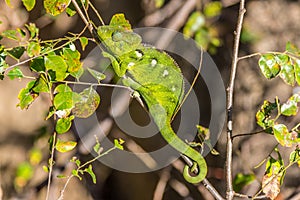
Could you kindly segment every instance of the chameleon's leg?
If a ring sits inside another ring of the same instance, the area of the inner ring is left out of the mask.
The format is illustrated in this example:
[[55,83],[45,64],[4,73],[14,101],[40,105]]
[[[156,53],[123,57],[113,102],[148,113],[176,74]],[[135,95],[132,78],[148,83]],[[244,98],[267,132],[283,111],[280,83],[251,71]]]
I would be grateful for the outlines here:
[[124,76],[124,75],[126,71],[126,69],[123,69],[120,65],[116,58],[112,55],[106,52],[102,52],[103,56],[110,59],[112,65],[114,70],[117,75],[117,76],[121,77]]

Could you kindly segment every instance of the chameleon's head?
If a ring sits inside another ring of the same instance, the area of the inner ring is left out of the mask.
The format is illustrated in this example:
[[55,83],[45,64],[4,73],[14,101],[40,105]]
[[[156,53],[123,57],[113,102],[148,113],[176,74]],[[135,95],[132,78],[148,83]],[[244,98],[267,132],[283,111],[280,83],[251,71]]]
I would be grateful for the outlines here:
[[131,31],[125,30],[119,27],[106,26],[102,26],[97,28],[97,30],[99,38],[110,51],[116,55],[120,56],[121,55],[129,52],[134,50],[141,44],[142,40],[141,36]]

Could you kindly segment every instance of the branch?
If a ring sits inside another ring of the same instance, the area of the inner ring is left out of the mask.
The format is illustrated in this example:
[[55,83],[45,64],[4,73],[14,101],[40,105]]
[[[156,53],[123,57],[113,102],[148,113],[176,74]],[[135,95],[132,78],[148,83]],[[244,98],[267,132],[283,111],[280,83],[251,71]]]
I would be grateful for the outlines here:
[[256,132],[247,133],[239,134],[232,136],[232,139],[236,138],[236,137],[249,136],[261,133],[265,132],[267,130],[263,129],[265,130],[256,131]]
[[233,122],[232,121],[233,99],[234,84],[235,82],[236,72],[238,60],[239,45],[244,15],[246,11],[245,6],[245,0],[241,0],[240,3],[239,13],[238,18],[236,30],[234,34],[235,34],[234,44],[233,49],[233,55],[231,67],[230,80],[229,85],[227,89],[227,137],[226,158],[226,187],[227,185],[226,194],[226,199],[228,200],[232,200],[234,196],[234,192],[232,184],[232,141],[232,126]]

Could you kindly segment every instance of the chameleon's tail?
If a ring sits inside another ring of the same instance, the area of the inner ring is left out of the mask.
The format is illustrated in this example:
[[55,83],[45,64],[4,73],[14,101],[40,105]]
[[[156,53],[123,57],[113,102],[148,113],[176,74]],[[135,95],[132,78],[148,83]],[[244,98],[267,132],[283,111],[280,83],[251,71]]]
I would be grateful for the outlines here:
[[207,173],[207,167],[205,159],[201,156],[201,154],[184,142],[176,135],[171,126],[171,125],[168,124],[163,127],[160,131],[165,140],[174,148],[181,153],[185,155],[194,161],[197,166],[199,171],[197,175],[193,176],[190,174],[193,167],[189,167],[188,165],[185,166],[183,171],[183,175],[186,180],[187,181],[191,183],[198,183],[202,181],[205,177]]

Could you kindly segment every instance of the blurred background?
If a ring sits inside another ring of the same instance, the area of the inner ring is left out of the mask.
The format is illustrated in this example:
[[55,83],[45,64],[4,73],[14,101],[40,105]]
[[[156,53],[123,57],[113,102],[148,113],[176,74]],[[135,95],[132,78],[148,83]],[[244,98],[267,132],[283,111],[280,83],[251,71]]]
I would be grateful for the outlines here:
[[[18,102],[18,92],[27,84],[26,80],[10,80],[6,79],[0,82],[0,199],[22,199],[26,200],[45,199],[47,180],[47,175],[42,166],[47,165],[49,154],[48,139],[53,129],[52,121],[44,121],[50,102],[47,96],[42,96],[27,110],[22,110],[16,106]],[[97,177],[97,184],[92,183],[91,177],[87,176],[81,181],[73,178],[66,191],[64,199],[88,199],[119,200],[162,199],[171,200],[214,199],[201,183],[196,187],[184,181],[180,172],[184,163],[176,160],[175,164],[154,172],[141,174],[134,174],[117,171],[97,162],[92,165]],[[245,2],[247,9],[241,41],[241,48],[240,55],[247,55],[255,52],[284,51],[286,42],[290,41],[300,47],[300,1],[292,0],[249,0]],[[126,17],[134,27],[142,27],[153,26],[170,28],[179,31],[185,31],[189,29],[187,22],[195,11],[205,12],[205,5],[211,3],[211,0],[124,0],[120,1],[110,0],[94,0],[93,3],[107,24],[114,13],[125,13]],[[258,57],[240,61],[238,69],[235,89],[234,114],[234,134],[255,132],[258,128],[255,121],[255,115],[264,99],[272,100],[277,96],[284,101],[293,94],[293,88],[287,86],[280,78],[268,81],[261,75],[257,63]],[[226,87],[228,81],[234,31],[237,19],[239,5],[237,0],[222,0],[220,12],[216,11],[211,13],[207,11],[203,17],[205,24],[199,33],[195,35],[195,39],[200,45],[204,46],[213,58],[221,73]],[[69,18],[66,13],[53,17],[47,15],[43,9],[42,1],[37,1],[34,9],[28,13],[20,0],[11,0],[12,7],[8,7],[4,0],[0,0],[0,32],[5,30],[19,28],[30,22],[35,23],[40,30],[40,39],[45,40],[63,37],[70,32],[78,33],[83,29],[84,25],[78,15]],[[256,173],[256,180],[242,189],[241,193],[252,195],[259,191],[261,180],[264,174],[265,167],[253,168],[269,155],[276,144],[274,137],[264,134],[258,134],[250,137],[242,137],[234,140],[233,176],[239,173]],[[225,152],[225,135],[222,134],[215,148],[221,154],[217,156],[211,155],[206,156],[208,167],[208,178],[221,194],[225,195],[225,174],[224,170]],[[293,166],[288,171],[280,194],[276,199],[300,199],[300,175],[298,166]],[[56,155],[56,165],[54,175],[61,174],[70,174],[69,159],[75,154],[82,160],[88,160],[92,158],[86,151],[80,149],[75,152]],[[111,105],[105,98],[109,99],[112,92],[108,89],[103,91],[102,102],[97,112],[99,120],[105,120],[109,112],[107,108]],[[66,180],[54,178],[51,199],[56,199]],[[196,87],[200,97],[207,92],[200,79]],[[63,137],[71,139],[78,139],[77,130],[73,129]],[[181,65],[184,61],[177,60],[185,74],[190,74],[191,82],[195,73]],[[114,138],[119,137],[120,133],[117,127],[113,127],[109,137]],[[135,100],[131,106],[133,114],[142,110]],[[83,59],[94,46],[90,44],[82,55]],[[287,154],[282,155],[284,159],[288,159],[290,149],[280,149]],[[151,148],[151,143],[135,140],[138,144],[147,146]],[[95,13],[90,12],[91,19],[98,23]],[[295,124],[300,119],[297,115],[289,124]],[[200,123],[207,126],[208,120],[203,118]],[[147,122],[147,115],[142,115],[145,120],[142,124]],[[159,143],[164,141],[160,138],[155,138]],[[204,99],[203,106],[208,105]],[[85,35],[90,38],[89,33]]]

